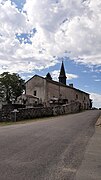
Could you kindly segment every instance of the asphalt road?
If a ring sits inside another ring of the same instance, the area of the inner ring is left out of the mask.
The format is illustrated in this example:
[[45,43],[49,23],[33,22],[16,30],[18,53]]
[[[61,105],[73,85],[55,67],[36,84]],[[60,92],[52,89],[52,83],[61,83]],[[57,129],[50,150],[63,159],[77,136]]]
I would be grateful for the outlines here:
[[96,110],[92,111],[84,111],[86,112],[71,115],[54,117],[40,121],[30,123],[26,124],[14,125],[4,127],[0,127],[0,180],[71,180],[75,179],[75,175],[83,159],[86,146],[88,142],[92,136],[94,132],[94,126],[97,119],[99,115],[99,111]]

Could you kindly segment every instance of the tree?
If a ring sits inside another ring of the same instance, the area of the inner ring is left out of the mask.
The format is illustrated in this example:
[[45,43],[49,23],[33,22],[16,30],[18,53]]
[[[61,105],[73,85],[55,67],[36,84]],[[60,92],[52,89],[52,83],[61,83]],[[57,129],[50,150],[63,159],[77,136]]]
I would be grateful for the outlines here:
[[15,101],[19,95],[20,96],[23,92],[23,91],[25,88],[25,82],[19,75],[15,73],[11,74],[9,72],[5,72],[1,74],[0,77],[0,99],[7,101],[7,103],[11,102],[14,98]]

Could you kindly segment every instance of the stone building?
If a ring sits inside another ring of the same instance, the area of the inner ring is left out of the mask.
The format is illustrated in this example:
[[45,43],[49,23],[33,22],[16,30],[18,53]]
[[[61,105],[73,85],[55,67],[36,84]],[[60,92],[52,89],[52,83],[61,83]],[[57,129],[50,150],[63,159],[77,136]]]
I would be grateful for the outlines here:
[[26,107],[30,107],[35,106],[39,104],[39,98],[38,98],[35,96],[33,95],[23,94],[17,98],[17,104],[27,105],[26,106]]
[[26,90],[25,94],[27,95],[31,95],[38,98],[39,102],[40,102],[45,106],[52,106],[58,104],[69,104],[76,101],[80,102],[80,105],[82,109],[89,109],[91,105],[90,101],[89,94],[85,92],[80,90],[73,87],[73,84],[67,85],[66,84],[66,76],[63,61],[62,63],[59,78],[59,82],[52,80],[50,73],[47,74],[45,78],[38,75],[35,75],[30,79],[26,82]]

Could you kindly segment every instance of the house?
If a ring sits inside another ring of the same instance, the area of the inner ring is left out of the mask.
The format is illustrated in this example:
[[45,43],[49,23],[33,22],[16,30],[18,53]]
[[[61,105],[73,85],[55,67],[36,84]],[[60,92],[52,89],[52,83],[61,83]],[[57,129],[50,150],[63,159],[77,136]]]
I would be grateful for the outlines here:
[[44,106],[50,106],[58,104],[69,104],[73,102],[79,101],[82,108],[83,109],[89,109],[91,105],[91,101],[89,96],[90,96],[89,94],[81,90],[77,89],[73,87],[73,84],[67,85],[66,84],[66,76],[63,61],[60,69],[59,82],[52,80],[50,73],[47,74],[45,78],[38,75],[35,75],[30,79],[26,82],[26,89],[25,93],[26,95],[30,95],[35,97],[39,99],[40,103],[41,101]]
[[23,94],[17,98],[17,104],[27,105],[26,106],[26,107],[30,107],[37,106],[39,103],[39,98],[38,98],[35,96],[33,95]]

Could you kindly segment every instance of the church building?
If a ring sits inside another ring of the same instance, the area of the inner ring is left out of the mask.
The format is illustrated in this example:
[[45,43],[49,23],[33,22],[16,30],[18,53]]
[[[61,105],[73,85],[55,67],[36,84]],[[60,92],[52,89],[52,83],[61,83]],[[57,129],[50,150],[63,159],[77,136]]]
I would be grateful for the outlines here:
[[47,74],[45,78],[38,75],[34,75],[33,77],[26,82],[26,95],[30,95],[34,97],[34,100],[36,97],[36,103],[40,103],[44,105],[45,106],[52,106],[61,104],[61,105],[65,104],[69,104],[74,102],[76,101],[80,102],[82,109],[90,109],[90,99],[89,94],[81,90],[77,89],[73,87],[73,84],[67,85],[66,84],[66,75],[63,61],[62,63],[59,76],[59,82],[52,80],[50,73]]

